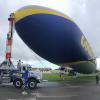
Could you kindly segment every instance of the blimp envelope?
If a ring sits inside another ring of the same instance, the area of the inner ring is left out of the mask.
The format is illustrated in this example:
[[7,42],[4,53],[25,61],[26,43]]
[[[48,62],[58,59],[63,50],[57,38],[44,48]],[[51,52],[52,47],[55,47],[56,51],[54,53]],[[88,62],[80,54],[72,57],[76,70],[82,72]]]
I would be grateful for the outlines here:
[[15,15],[15,28],[18,34],[22,39],[28,46],[30,48],[36,53],[43,58],[53,63],[61,66],[65,66],[68,65],[73,68],[77,71],[83,73],[91,73],[95,71],[96,67],[95,61],[93,60],[95,56],[90,46],[82,32],[76,24],[71,18],[66,15],[55,10],[50,9],[45,7],[38,6],[34,6],[34,5],[32,6],[27,6],[20,9],[14,13]]

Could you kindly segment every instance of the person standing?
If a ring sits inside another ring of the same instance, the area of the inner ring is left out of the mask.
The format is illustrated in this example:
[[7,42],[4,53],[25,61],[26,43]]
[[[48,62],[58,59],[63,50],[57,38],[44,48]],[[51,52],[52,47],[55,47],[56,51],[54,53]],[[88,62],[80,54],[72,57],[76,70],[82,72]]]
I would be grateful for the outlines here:
[[23,85],[23,89],[24,91],[23,90],[22,94],[27,95],[28,94],[26,90],[28,89],[28,80],[29,74],[28,69],[24,68],[24,72],[22,74]]
[[99,73],[97,71],[96,76],[96,84],[99,84]]
[[18,71],[21,71],[21,60],[19,60],[17,64],[17,67]]
[[60,69],[60,79],[61,77],[64,81],[65,77],[64,78],[65,75],[65,71],[66,73],[65,67],[62,66]]

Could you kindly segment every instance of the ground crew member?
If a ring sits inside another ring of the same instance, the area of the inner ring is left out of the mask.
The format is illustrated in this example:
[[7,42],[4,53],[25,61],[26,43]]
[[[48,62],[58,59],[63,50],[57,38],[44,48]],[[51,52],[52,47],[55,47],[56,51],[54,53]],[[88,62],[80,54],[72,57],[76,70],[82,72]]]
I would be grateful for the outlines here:
[[24,91],[21,93],[25,95],[27,94],[27,91],[26,91],[28,88],[28,80],[29,74],[28,69],[25,68],[23,73],[22,74],[23,86]]
[[17,67],[18,71],[21,71],[21,60],[19,60],[17,64]]
[[66,72],[65,67],[61,67],[60,70],[60,76],[64,81],[65,70]]
[[99,84],[99,73],[97,71],[96,76],[96,84]]

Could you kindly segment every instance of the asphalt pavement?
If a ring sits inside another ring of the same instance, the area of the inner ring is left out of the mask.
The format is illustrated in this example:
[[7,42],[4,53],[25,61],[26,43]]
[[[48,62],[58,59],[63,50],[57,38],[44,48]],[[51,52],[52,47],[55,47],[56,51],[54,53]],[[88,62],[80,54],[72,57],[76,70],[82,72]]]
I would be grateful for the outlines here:
[[33,90],[29,90],[27,91],[28,93],[27,95],[23,95],[22,92],[23,90],[22,89],[18,89],[14,88],[11,84],[1,85],[0,86],[0,100],[100,100],[100,85],[98,85],[94,82],[82,82],[78,83],[77,81],[77,83],[63,82],[44,82],[41,84],[39,84],[38,88],[37,88]]

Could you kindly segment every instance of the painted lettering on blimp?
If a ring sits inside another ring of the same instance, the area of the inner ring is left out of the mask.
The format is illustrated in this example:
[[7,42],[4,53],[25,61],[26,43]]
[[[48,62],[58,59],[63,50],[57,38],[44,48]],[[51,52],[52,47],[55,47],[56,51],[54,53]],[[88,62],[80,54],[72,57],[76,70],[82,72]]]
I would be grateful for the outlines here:
[[83,48],[84,48],[87,53],[88,51],[88,54],[92,57],[94,57],[94,55],[92,51],[90,46],[89,45],[89,44],[84,36],[82,34],[81,40],[81,44]]

